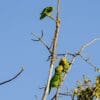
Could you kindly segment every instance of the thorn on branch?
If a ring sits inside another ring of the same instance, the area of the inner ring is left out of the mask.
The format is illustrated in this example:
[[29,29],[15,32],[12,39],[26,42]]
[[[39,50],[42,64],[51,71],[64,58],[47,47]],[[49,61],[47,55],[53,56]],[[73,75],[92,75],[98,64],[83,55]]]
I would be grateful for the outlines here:
[[5,84],[15,79],[24,71],[23,66],[20,71],[14,76],[12,78],[2,82],[0,82],[0,86],[1,85]]

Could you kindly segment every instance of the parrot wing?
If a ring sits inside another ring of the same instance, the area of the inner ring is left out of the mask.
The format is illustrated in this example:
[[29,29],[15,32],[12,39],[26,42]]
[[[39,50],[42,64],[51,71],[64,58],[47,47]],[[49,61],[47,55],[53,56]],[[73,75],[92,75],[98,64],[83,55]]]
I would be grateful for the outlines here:
[[51,89],[55,87],[57,88],[60,84],[62,75],[60,74],[54,74],[54,75],[51,80],[50,83],[49,94],[51,90]]

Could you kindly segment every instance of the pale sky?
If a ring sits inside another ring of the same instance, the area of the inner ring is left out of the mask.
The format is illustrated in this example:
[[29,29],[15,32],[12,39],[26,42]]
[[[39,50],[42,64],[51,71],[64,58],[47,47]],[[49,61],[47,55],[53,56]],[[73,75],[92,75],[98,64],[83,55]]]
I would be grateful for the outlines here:
[[[55,6],[56,4],[56,0],[22,0],[0,0],[0,82],[1,82],[10,78],[14,75],[19,71],[21,66],[23,66],[25,70],[18,78],[11,82],[7,84],[0,86],[0,100],[35,100],[34,95],[38,95],[38,100],[41,100],[41,95],[42,97],[43,90],[42,90],[38,88],[43,87],[45,86],[48,75],[49,62],[46,61],[49,55],[48,51],[40,44],[42,43],[36,43],[30,40],[34,37],[31,34],[31,32],[35,32],[38,36],[39,34],[40,36],[41,30],[44,30],[44,37],[45,41],[49,44],[52,38],[54,32],[55,26],[54,22],[48,18],[46,18],[42,21],[39,20],[40,14],[43,8],[47,6]],[[67,50],[73,53],[74,52],[79,49],[82,45],[97,37],[100,37],[100,0],[61,0],[61,27],[60,32],[57,52],[59,53],[63,53]],[[95,73],[91,66],[85,63],[82,59],[78,58],[72,68],[64,84],[66,86],[62,88],[65,93],[67,85],[71,90],[75,85],[76,80],[81,79],[83,74],[89,75],[90,79],[94,79],[95,77],[98,73]],[[96,42],[96,43],[85,50],[84,55],[86,57],[90,57],[92,62],[96,65],[100,67],[100,60],[99,62],[100,56],[99,52],[100,50],[100,41]],[[65,96],[60,100],[66,100]],[[67,98],[67,100],[70,100],[70,98]],[[55,13],[52,14],[55,16]],[[56,10],[56,8],[53,9]],[[50,98],[47,99],[50,100]]]

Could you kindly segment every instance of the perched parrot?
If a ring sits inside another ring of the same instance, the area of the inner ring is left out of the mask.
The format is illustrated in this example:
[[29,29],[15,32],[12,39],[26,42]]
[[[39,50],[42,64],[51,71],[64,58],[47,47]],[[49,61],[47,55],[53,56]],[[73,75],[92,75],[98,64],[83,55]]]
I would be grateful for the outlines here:
[[55,73],[62,73],[63,69],[63,66],[62,65],[58,65],[55,69]]
[[50,16],[53,10],[53,7],[47,7],[43,9],[42,13],[39,14],[41,14],[40,19],[41,20],[45,18],[46,16]]
[[51,90],[53,88],[58,88],[62,80],[62,74],[55,73],[50,82],[49,94]]
[[62,65],[63,67],[63,72],[66,72],[70,67],[71,64],[64,56],[59,63],[59,65]]

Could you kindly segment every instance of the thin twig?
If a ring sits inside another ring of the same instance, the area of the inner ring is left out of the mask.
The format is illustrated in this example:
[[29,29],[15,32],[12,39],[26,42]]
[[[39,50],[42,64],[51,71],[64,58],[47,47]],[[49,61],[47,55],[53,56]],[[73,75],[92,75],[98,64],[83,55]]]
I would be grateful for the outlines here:
[[59,93],[59,95],[68,96],[70,96],[72,100],[74,100],[74,95],[71,93]]
[[1,82],[0,81],[0,85],[3,85],[17,78],[24,70],[22,67],[21,69],[15,76],[8,80]]
[[100,38],[96,38],[92,40],[81,47],[79,51],[80,53],[81,54],[85,48],[89,47],[91,45],[98,40],[100,40]]
[[48,16],[49,18],[56,22],[56,19],[52,16]]
[[[37,40],[31,39],[34,41],[38,41],[42,43],[46,48],[49,52],[51,55],[51,50],[50,49],[44,40],[42,39],[43,35],[40,37],[39,37],[34,33],[31,34],[36,38],[37,38]],[[43,34],[43,33],[42,32],[42,34]]]
[[41,87],[38,89],[44,89],[46,87],[44,86],[45,87]]
[[[70,96],[72,99],[72,94],[69,92],[65,93],[59,93],[59,95],[64,96]],[[51,100],[55,100],[56,95],[54,95],[51,99]]]
[[79,56],[88,64],[93,67],[96,72],[97,66],[93,64],[87,59],[86,59],[81,55]]
[[[34,41],[39,41],[43,38],[44,32],[43,34],[43,29],[41,32],[41,36],[39,37],[35,35],[34,36],[38,39],[31,39]],[[36,33],[32,33],[32,35],[34,34]]]
[[98,40],[100,40],[100,38],[96,38],[92,40],[84,45],[80,48],[79,53],[80,57],[87,63],[94,68],[95,71],[97,71],[97,66],[90,62],[89,61],[89,60],[84,58],[82,55],[82,54],[84,50],[84,49],[88,47]]
[[59,93],[59,95],[69,96],[73,96],[72,95],[71,93]]
[[50,81],[52,77],[53,70],[55,61],[55,55],[57,47],[58,37],[60,25],[59,12],[60,14],[59,10],[60,4],[60,0],[57,0],[57,9],[56,22],[56,27],[53,39],[53,43],[52,52],[51,56],[52,54],[51,58],[50,67],[48,77],[46,89],[45,88],[44,93],[42,99],[42,100],[46,100],[46,99],[48,95],[49,89]]

